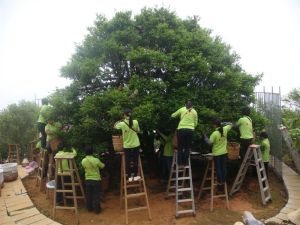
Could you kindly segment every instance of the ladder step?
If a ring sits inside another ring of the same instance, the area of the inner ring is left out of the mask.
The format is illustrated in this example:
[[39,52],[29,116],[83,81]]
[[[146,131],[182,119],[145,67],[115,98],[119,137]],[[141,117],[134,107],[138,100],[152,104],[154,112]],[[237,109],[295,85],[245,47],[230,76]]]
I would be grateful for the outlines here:
[[56,190],[56,192],[65,193],[73,193],[73,191],[71,190]]
[[194,213],[194,210],[192,209],[188,209],[190,210],[180,210],[176,213],[180,214],[193,213]]
[[192,189],[190,188],[180,188],[179,187],[178,192],[181,191],[192,191]]
[[270,200],[271,200],[271,196],[269,194],[269,196],[265,198],[265,200],[266,202]]
[[267,180],[268,179],[265,177],[260,180],[263,182]]
[[[175,186],[170,186],[169,189],[175,189],[177,187]],[[178,188],[182,188],[184,186],[178,186]]]
[[178,202],[179,203],[190,202],[194,200],[190,199],[179,199]]
[[145,196],[145,192],[140,192],[142,193],[128,194],[127,193],[127,198],[134,198],[138,197]]
[[142,207],[140,207],[128,209],[128,212],[134,211],[145,210],[149,208],[145,206],[144,206]]
[[264,189],[263,187],[263,191],[265,192],[269,190],[269,187],[267,185]]
[[131,184],[133,185],[128,185],[126,186],[127,188],[140,187],[140,184]]
[[186,180],[190,179],[190,177],[179,177],[178,180]]
[[219,194],[221,195],[214,195],[213,198],[226,197],[228,195],[224,194]]

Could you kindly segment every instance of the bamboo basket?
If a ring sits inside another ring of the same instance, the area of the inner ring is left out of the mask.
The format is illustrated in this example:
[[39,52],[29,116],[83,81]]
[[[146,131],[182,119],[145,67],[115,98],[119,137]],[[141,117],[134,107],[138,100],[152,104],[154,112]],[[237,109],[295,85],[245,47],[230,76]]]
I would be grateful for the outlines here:
[[112,139],[114,150],[118,152],[123,151],[123,142],[122,135],[118,135],[120,136],[112,136]]
[[228,142],[227,147],[228,155],[228,159],[230,160],[234,160],[239,159],[240,149],[240,144],[236,142]]
[[17,163],[7,163],[5,164],[0,164],[0,169],[4,170],[3,171],[4,181],[7,182],[16,180],[18,177],[18,167]]

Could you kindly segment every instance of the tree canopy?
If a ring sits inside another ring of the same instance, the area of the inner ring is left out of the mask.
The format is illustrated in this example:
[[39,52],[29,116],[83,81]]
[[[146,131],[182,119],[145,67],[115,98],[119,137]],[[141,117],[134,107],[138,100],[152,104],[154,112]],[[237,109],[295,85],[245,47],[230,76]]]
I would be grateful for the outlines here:
[[63,121],[74,124],[71,135],[74,144],[90,142],[101,145],[111,142],[112,127],[115,121],[121,118],[123,107],[133,107],[134,117],[138,119],[141,127],[146,132],[157,128],[170,130],[176,128],[177,122],[170,119],[170,114],[185,104],[185,100],[191,99],[199,115],[199,130],[205,129],[201,124],[210,123],[209,118],[216,117],[231,120],[237,119],[243,107],[248,106],[254,99],[253,92],[262,75],[254,76],[245,72],[239,62],[239,57],[219,36],[213,37],[210,30],[201,27],[197,16],[185,19],[179,18],[176,13],[165,8],[145,8],[137,15],[133,16],[131,12],[118,12],[111,20],[107,20],[104,16],[98,15],[93,25],[88,29],[88,33],[82,43],[77,45],[76,52],[61,70],[61,75],[72,80],[72,85],[62,90],[57,90],[52,96],[52,105]]
[[36,124],[38,112],[38,107],[34,103],[22,101],[18,104],[13,104],[9,105],[6,109],[0,112],[0,151],[1,155],[6,156],[7,152],[7,144],[20,144],[22,149],[25,149],[25,147],[28,143],[36,138],[37,131]]

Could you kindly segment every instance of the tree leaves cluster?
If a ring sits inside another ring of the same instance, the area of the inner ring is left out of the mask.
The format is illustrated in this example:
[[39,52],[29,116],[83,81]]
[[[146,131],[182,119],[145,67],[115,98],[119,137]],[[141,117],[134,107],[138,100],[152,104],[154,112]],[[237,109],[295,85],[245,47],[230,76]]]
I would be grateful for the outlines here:
[[262,75],[252,76],[244,71],[239,63],[239,57],[220,37],[211,35],[211,31],[200,26],[198,17],[183,19],[179,18],[176,13],[165,8],[145,8],[137,15],[133,16],[131,12],[119,12],[109,21],[102,15],[97,16],[93,26],[88,29],[88,33],[82,43],[76,46],[76,52],[61,70],[62,76],[73,80],[71,86],[63,90],[57,90],[52,97],[52,103],[61,119],[74,125],[71,134],[75,145],[91,142],[91,143],[108,146],[111,142],[112,127],[115,121],[121,118],[123,109],[127,107],[134,108],[134,117],[138,119],[141,127],[144,132],[145,144],[147,141],[147,132],[157,128],[170,131],[176,127],[178,121],[170,120],[170,114],[182,106],[187,99],[192,100],[199,115],[200,124],[198,131],[206,129],[204,124],[210,124],[211,117],[219,117],[226,120],[236,120],[239,116],[242,108],[254,101],[253,92]]
[[36,138],[37,130],[36,124],[37,124],[38,113],[39,109],[37,105],[30,102],[22,101],[17,104],[10,104],[7,108],[0,112],[0,151],[2,158],[6,158],[7,154],[8,144],[20,144],[24,154],[25,152],[27,144],[32,141]]

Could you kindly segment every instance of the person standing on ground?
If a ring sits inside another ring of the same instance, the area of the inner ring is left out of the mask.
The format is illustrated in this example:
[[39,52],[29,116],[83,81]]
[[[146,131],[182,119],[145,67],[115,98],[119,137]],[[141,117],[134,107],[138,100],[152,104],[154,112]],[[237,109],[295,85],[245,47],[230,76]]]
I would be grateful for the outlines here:
[[179,117],[180,119],[177,129],[178,148],[177,153],[177,164],[181,166],[184,165],[188,165],[188,160],[192,145],[192,141],[194,130],[198,123],[198,116],[196,111],[193,107],[192,102],[188,100],[185,105],[186,106],[182,107],[175,112],[171,115],[172,118],[176,118]]
[[250,109],[251,108],[247,107],[242,110],[242,112],[243,116],[237,121],[236,125],[238,126],[240,133],[240,146],[241,144],[240,152],[240,156],[242,162],[244,158],[248,148],[251,144],[253,139],[253,132],[252,119],[248,116],[250,116]]
[[[124,118],[125,119],[119,121],[114,124],[114,128],[117,129],[122,130],[123,144],[124,151],[125,155],[126,169],[126,176],[128,177],[129,181],[130,182],[140,180],[141,177],[137,175],[138,173],[138,162],[140,147],[140,143],[138,135],[139,131],[140,133],[140,128],[137,120],[133,120],[132,114],[132,110],[130,109],[125,109],[123,114]],[[131,165],[130,167],[131,161],[133,164],[133,170],[131,170]],[[132,176],[133,173],[133,178]]]
[[85,149],[86,156],[82,161],[81,163],[84,169],[85,173],[86,194],[87,198],[87,205],[88,211],[93,211],[97,214],[101,212],[100,199],[100,184],[101,178],[99,169],[103,169],[106,165],[103,163],[97,158],[93,156],[93,150],[92,146],[86,146]]
[[166,180],[168,180],[172,164],[173,156],[173,149],[172,142],[174,134],[172,133],[171,133],[168,135],[163,134],[163,133],[158,130],[155,131],[160,135],[163,140],[164,147],[163,152],[162,168],[163,178]]
[[227,124],[227,125],[223,127],[220,120],[216,118],[213,122],[213,126],[215,129],[210,136],[210,138],[205,138],[205,140],[208,144],[212,145],[212,150],[213,158],[216,168],[217,177],[217,181],[218,185],[222,185],[226,183],[227,175],[227,137],[228,131],[232,128],[232,124]]
[[41,136],[41,147],[44,149],[46,147],[46,143],[47,135],[45,131],[45,127],[47,123],[47,120],[46,122],[47,117],[50,112],[49,112],[51,107],[48,105],[48,101],[45,97],[43,100],[42,98],[42,106],[39,113],[38,122],[37,120],[38,131],[40,132]]
[[268,138],[268,134],[264,131],[263,130],[260,134],[260,138],[262,139],[261,143],[261,147],[262,157],[266,173],[268,179],[268,168],[270,157],[270,142]]

